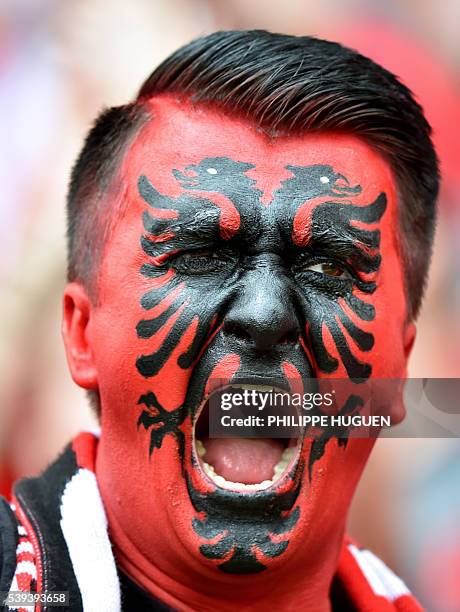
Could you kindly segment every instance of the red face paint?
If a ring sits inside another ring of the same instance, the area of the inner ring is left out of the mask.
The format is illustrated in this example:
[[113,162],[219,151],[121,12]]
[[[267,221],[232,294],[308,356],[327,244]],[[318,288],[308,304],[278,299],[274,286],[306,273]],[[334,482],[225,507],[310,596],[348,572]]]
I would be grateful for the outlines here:
[[397,200],[394,181],[387,163],[360,139],[345,134],[317,134],[269,139],[249,125],[216,112],[161,98],[150,102],[153,119],[142,128],[119,168],[126,198],[108,239],[99,275],[98,304],[94,309],[89,332],[98,374],[102,428],[96,467],[118,563],[137,583],[173,607],[234,609],[238,605],[286,607],[288,600],[318,602],[318,611],[324,608],[344,530],[347,508],[374,441],[350,439],[345,447],[333,438],[320,448],[305,440],[293,469],[270,488],[256,493],[224,490],[204,474],[197,450],[193,425],[211,388],[226,381],[254,379],[261,381],[305,377],[401,377],[405,376],[404,327],[407,313],[398,236]]

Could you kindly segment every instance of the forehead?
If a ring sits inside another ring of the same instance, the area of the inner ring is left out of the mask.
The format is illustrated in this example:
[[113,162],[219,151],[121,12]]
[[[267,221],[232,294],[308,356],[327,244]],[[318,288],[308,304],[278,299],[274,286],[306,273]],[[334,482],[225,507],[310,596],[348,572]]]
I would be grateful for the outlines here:
[[131,196],[138,200],[138,179],[142,174],[154,181],[157,187],[168,190],[171,194],[178,191],[178,185],[173,173],[174,169],[182,171],[191,164],[198,164],[206,158],[223,157],[253,165],[246,173],[263,193],[262,201],[268,204],[273,193],[290,174],[288,166],[329,165],[336,172],[342,174],[351,182],[360,184],[369,197],[378,192],[385,191],[390,205],[395,196],[395,184],[388,163],[362,139],[351,134],[332,132],[271,137],[248,121],[229,116],[215,109],[176,100],[168,96],[155,98],[147,103],[151,117],[135,137],[123,160],[121,174]]

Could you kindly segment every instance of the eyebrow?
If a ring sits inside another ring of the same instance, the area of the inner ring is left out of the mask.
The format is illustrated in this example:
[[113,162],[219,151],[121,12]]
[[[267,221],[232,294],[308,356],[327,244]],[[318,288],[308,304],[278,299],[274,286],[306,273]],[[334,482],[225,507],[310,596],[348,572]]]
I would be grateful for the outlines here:
[[155,261],[155,265],[160,265],[171,256],[176,254],[180,251],[193,248],[197,249],[212,246],[222,245],[224,241],[220,235],[220,228],[219,219],[220,213],[219,209],[215,207],[215,215],[210,215],[210,210],[204,208],[182,214],[179,218],[171,219],[157,219],[151,216],[148,211],[144,211],[143,216],[144,232],[140,239],[142,250]]
[[[148,233],[163,231],[169,227],[167,221],[179,221],[172,227],[178,227],[182,232],[186,223],[188,228],[201,232],[207,231],[212,233],[217,221],[221,236],[226,239],[233,237],[240,227],[240,213],[234,202],[226,195],[217,191],[204,195],[184,192],[176,196],[164,195],[157,190],[146,175],[140,175],[137,183],[139,194],[149,207],[149,214],[144,216],[144,227]],[[216,210],[216,217],[212,214]]]
[[176,218],[160,219],[151,215],[148,210],[144,211],[142,218],[144,227],[147,237],[153,238],[166,233],[171,235],[171,238],[179,236],[186,238],[188,237],[197,239],[201,236],[212,237],[219,234],[220,218],[220,210],[216,207],[200,208],[192,211],[181,212]]
[[313,255],[325,255],[340,259],[344,261],[349,261],[360,271],[366,273],[376,271],[379,267],[381,259],[380,252],[380,230],[366,230],[366,236],[375,244],[371,245],[358,239],[349,231],[350,227],[355,230],[358,229],[346,223],[342,223],[339,227],[328,227],[322,232],[313,236],[307,245],[302,250],[310,253]]

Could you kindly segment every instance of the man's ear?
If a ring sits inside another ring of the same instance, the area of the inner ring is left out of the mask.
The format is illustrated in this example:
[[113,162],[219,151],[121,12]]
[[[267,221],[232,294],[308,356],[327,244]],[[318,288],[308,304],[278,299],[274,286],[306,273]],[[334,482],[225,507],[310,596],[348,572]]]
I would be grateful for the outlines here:
[[64,291],[63,303],[62,333],[65,346],[68,365],[74,382],[86,389],[98,390],[98,380],[89,331],[93,307],[85,289],[79,283],[73,282],[67,285]]
[[410,321],[406,323],[404,333],[404,351],[406,360],[409,358],[415,341],[416,335],[416,327],[414,321]]
[[[416,327],[414,322],[410,321],[405,323],[403,341],[403,346],[406,365],[404,369],[403,378],[407,377],[407,360],[409,359],[416,337]],[[390,413],[392,425],[397,425],[404,420],[406,413],[403,397],[403,385],[401,385],[400,393],[393,400]]]

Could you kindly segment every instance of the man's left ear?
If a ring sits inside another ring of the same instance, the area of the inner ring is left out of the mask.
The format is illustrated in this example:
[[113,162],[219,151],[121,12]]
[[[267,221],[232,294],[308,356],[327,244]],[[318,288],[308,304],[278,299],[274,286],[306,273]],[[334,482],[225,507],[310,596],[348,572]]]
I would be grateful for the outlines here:
[[[405,324],[403,335],[404,365],[404,370],[401,375],[404,379],[407,375],[407,362],[410,356],[416,337],[416,326],[411,320]],[[404,384],[400,384],[401,393],[391,402],[391,408],[390,413],[392,425],[396,425],[405,419],[406,409],[404,403],[403,394]]]
[[64,291],[63,304],[62,333],[66,351],[67,360],[73,380],[81,387],[94,390],[98,390],[98,378],[91,344],[90,331],[91,318],[93,307],[90,299],[84,287],[78,283],[72,282],[67,285]]
[[404,337],[404,350],[406,361],[408,360],[412,350],[415,341],[416,335],[416,327],[414,321],[410,321],[405,324]]

